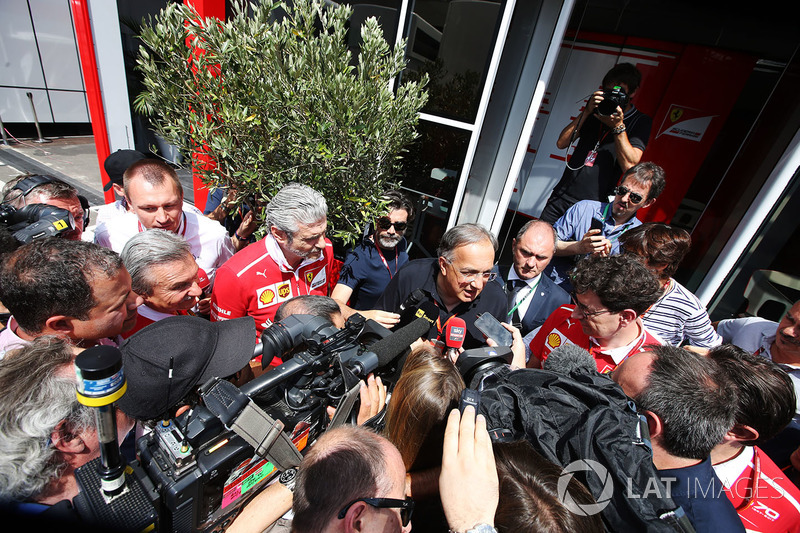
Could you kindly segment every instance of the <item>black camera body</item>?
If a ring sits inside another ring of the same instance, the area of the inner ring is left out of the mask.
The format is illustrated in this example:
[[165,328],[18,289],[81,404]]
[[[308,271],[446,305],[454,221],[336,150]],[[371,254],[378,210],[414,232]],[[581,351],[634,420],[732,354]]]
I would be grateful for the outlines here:
[[46,237],[57,236],[74,229],[75,223],[69,211],[48,204],[28,204],[19,210],[8,204],[0,204],[0,223],[4,224],[12,235],[21,243],[26,244],[33,240]]
[[[133,462],[126,470],[127,489],[111,500],[99,492],[98,461],[93,461],[75,471],[81,491],[76,500],[76,508],[87,521],[121,530],[143,531],[153,524],[157,531],[181,533],[223,531],[243,506],[281,472],[268,459],[257,454],[253,446],[222,422],[222,418],[208,407],[198,404],[188,411],[172,419],[159,422],[151,433],[140,438],[136,444],[139,463]],[[339,331],[326,320],[306,315],[293,315],[267,329],[262,336],[264,356],[283,355],[294,349],[304,348],[281,365],[238,389],[244,397],[281,424],[283,431],[300,452],[329,427],[326,406],[335,406],[343,411],[344,397],[356,395],[359,377],[376,369],[377,359],[364,342],[389,336],[389,330],[356,314]],[[213,387],[215,380],[211,380],[200,389],[206,399],[204,389]],[[341,414],[347,418],[353,412]]]
[[630,103],[630,97],[621,86],[616,86],[611,90],[603,90],[603,100],[596,106],[596,111],[599,115],[606,116],[612,115],[616,110],[618,106],[623,110]]

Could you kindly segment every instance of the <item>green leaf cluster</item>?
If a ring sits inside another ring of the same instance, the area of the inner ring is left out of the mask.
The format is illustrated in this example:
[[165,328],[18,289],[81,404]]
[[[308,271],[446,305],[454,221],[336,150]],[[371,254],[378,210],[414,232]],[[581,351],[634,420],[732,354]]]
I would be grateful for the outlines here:
[[[425,103],[427,76],[392,91],[391,82],[405,68],[404,43],[391,49],[374,17],[367,20],[360,29],[362,42],[356,62],[347,44],[348,22],[352,10],[348,6],[324,7],[322,0],[295,0],[291,5],[265,0],[257,4],[235,3],[233,14],[227,21],[200,18],[192,8],[173,2],[142,26],[137,69],[142,75],[144,89],[135,100],[135,110],[150,117],[155,131],[187,156],[195,155],[195,166],[209,186],[234,186],[240,199],[252,196],[263,205],[285,184],[298,181],[322,192],[329,205],[329,231],[346,243],[356,240],[365,224],[379,214],[378,196],[393,183],[404,147],[415,139],[419,111]],[[213,165],[198,165],[197,153],[207,156]]]

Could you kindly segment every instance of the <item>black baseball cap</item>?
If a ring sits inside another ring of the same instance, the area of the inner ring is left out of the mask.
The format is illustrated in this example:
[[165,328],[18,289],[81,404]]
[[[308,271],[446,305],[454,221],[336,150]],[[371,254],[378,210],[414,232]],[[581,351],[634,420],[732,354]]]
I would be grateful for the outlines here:
[[103,190],[108,191],[112,186],[112,184],[123,185],[123,174],[132,164],[148,157],[139,151],[124,149],[126,150],[118,150],[107,157],[104,162],[104,168],[109,177],[110,181],[104,186]]
[[124,372],[127,380],[127,391],[117,402],[117,407],[131,417],[141,420],[159,419],[168,415],[169,410],[178,405],[189,393],[212,377],[223,378],[234,374],[246,366],[252,357],[256,341],[256,331],[253,317],[244,317],[227,321],[213,322],[194,316],[176,316],[163,319],[142,329],[123,342],[121,347]]

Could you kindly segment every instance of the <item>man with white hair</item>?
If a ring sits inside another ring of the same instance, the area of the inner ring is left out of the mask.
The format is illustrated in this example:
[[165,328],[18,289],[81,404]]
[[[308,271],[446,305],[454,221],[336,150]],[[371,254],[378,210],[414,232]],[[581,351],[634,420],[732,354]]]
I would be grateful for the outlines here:
[[315,294],[327,296],[333,253],[332,245],[325,236],[327,228],[327,203],[322,195],[308,186],[292,183],[282,188],[264,209],[265,221],[269,231],[265,238],[250,245],[238,253],[219,269],[212,294],[211,317],[214,321],[250,316],[254,318],[258,334],[271,325],[280,304],[299,295]]
[[[52,336],[43,336],[18,350],[10,352],[0,366],[0,500],[14,503],[11,507],[27,514],[49,513],[62,511],[80,491],[73,471],[100,455],[100,445],[95,426],[93,409],[80,404],[76,396],[76,380],[73,364],[76,348],[70,346],[67,340]],[[132,419],[117,411],[117,426],[119,443],[132,426]]]
[[164,230],[152,229],[133,236],[126,244],[120,257],[131,275],[133,291],[143,299],[143,304],[139,306],[137,322],[133,329],[122,336],[126,338],[150,324],[170,316],[190,314],[190,310],[196,305],[203,292],[199,285],[199,268],[191,252],[190,245],[180,236]]

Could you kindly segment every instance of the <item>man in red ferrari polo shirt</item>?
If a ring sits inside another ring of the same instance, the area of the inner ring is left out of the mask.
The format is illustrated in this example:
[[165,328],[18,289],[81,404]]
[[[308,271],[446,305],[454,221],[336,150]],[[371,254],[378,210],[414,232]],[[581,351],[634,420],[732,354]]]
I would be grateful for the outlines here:
[[258,334],[271,325],[276,312],[281,303],[300,295],[314,294],[327,296],[333,255],[332,244],[325,237],[327,226],[327,205],[323,196],[308,186],[292,183],[281,189],[265,208],[265,221],[270,230],[265,238],[250,245],[236,254],[218,270],[212,294],[211,317],[213,321],[226,320],[249,315],[254,318]]
[[533,333],[533,338],[529,345],[531,353],[528,368],[539,368],[552,350],[566,343],[574,344],[587,350],[593,355],[599,372],[604,373],[611,371],[631,354],[646,351],[647,345],[664,344],[660,338],[646,329],[640,317],[661,296],[661,285],[643,265],[631,257],[622,255],[609,257],[589,256],[578,263],[571,275],[574,291],[572,296],[574,305],[562,306],[552,313],[541,327]]

